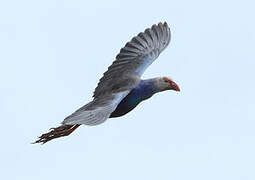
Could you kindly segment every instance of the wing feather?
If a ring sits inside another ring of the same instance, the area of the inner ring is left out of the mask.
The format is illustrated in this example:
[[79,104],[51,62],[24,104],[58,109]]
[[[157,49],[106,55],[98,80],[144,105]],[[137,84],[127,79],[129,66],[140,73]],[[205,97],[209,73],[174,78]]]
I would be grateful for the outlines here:
[[79,109],[69,116],[65,118],[62,124],[70,125],[79,124],[83,124],[92,126],[100,124],[106,121],[114,110],[115,110],[120,101],[130,92],[128,91],[122,91],[124,92],[117,93],[110,95],[94,99],[93,101],[87,104]]
[[136,36],[121,49],[119,54],[116,57],[116,59],[104,74],[104,75],[100,80],[94,92],[93,98],[94,97],[96,98],[102,95],[110,93],[114,91],[113,87],[117,87],[120,82],[123,82],[123,80],[129,81],[129,79],[135,78],[139,79],[146,69],[159,55],[162,51],[166,48],[170,41],[170,30],[167,23],[160,23],[153,26],[140,33]]

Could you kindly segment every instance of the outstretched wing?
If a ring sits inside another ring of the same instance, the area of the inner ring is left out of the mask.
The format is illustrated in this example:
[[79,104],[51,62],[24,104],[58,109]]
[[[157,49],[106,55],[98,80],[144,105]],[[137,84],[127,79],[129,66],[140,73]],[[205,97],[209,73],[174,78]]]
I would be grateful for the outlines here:
[[116,108],[120,102],[140,80],[141,76],[146,69],[159,55],[167,46],[169,44],[171,35],[170,34],[170,30],[167,23],[160,23],[157,25],[153,25],[151,28],[147,29],[142,33],[140,33],[129,42],[125,46],[116,57],[116,59],[104,74],[97,86],[93,95],[94,99],[93,101],[82,107],[66,118],[64,119],[63,124],[71,125],[74,124],[97,125],[103,123],[111,114]]
[[91,102],[82,107],[69,116],[65,118],[62,124],[68,125],[81,124],[90,125],[92,126],[100,124],[104,122],[116,108],[117,106],[120,102],[129,92],[130,91],[125,91],[117,93],[105,95],[104,97],[96,98]]
[[[121,86],[124,87],[130,86],[134,86],[136,82],[134,79],[139,79],[146,69],[159,55],[168,45],[171,37],[170,30],[166,22],[164,24],[160,23],[158,25],[154,25],[150,28],[146,29],[144,32],[140,33],[136,36],[121,49],[119,54],[116,57],[116,59],[104,74],[104,75],[100,80],[94,92],[93,98],[94,97],[96,98],[104,94],[114,92],[115,89]],[[125,82],[129,84],[125,86]]]

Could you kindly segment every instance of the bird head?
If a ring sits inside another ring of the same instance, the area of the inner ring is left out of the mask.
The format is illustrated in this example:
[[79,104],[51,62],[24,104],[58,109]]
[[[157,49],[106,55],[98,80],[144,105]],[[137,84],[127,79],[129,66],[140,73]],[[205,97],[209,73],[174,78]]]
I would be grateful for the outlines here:
[[171,78],[167,77],[163,77],[158,79],[158,83],[157,84],[159,88],[161,91],[170,90],[180,91],[180,88],[179,87]]

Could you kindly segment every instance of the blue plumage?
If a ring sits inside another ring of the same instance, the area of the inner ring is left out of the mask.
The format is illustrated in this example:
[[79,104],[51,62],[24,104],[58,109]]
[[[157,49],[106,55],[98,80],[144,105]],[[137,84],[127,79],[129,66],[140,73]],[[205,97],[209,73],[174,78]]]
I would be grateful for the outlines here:
[[129,94],[121,101],[115,110],[111,113],[110,118],[123,116],[124,115],[132,110],[141,102],[149,98],[158,91],[157,90],[157,89],[153,82],[149,80],[142,80],[138,85],[138,86],[131,90]]

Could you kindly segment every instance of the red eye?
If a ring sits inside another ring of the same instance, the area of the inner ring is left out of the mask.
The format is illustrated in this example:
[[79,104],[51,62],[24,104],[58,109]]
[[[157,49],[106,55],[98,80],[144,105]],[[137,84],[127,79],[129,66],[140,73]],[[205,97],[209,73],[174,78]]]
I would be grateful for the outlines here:
[[163,78],[164,82],[166,82],[166,83],[170,81],[166,78]]

